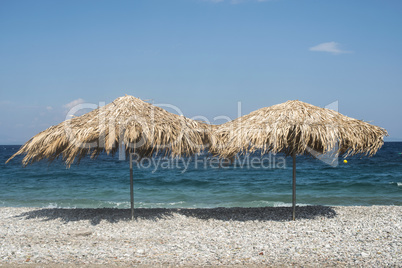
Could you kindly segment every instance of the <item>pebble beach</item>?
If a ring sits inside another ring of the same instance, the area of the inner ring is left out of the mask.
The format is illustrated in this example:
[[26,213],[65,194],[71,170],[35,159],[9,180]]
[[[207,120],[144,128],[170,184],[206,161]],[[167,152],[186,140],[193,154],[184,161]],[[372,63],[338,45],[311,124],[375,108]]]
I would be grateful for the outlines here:
[[323,266],[402,267],[402,206],[341,207],[308,206],[297,208],[297,221],[291,221],[291,207],[184,209],[135,209],[135,220],[130,219],[130,209],[70,209],[48,208],[22,208],[0,207],[0,266],[13,267],[22,265],[30,267],[81,266],[219,266],[281,266],[314,267]]

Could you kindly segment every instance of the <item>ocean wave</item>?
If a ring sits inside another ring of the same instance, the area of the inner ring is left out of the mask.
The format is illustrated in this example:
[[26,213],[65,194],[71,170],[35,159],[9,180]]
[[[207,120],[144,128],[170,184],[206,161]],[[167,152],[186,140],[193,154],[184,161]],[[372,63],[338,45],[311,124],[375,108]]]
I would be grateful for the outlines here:
[[[292,207],[293,205],[292,203],[276,202],[274,203],[274,207]],[[297,206],[309,206],[312,204],[296,203]]]
[[76,209],[78,207],[74,206],[60,206],[59,204],[55,203],[50,203],[46,205],[41,206],[43,207],[41,208],[48,208],[52,209],[57,208],[72,209]]

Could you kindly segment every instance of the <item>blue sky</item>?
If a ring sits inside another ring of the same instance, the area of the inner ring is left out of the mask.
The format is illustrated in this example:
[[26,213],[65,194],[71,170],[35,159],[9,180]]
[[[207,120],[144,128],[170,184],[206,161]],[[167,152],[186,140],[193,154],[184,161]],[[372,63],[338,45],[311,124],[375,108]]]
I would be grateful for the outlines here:
[[389,140],[402,140],[402,33],[402,1],[372,0],[330,0],[326,1],[294,0],[215,0],[73,1],[25,1],[1,0],[0,6],[0,144],[22,144],[38,132],[65,119],[68,109],[75,103],[108,103],[118,97],[128,94],[144,99],[150,99],[154,104],[167,103],[177,106],[187,117],[204,116],[214,123],[224,123],[214,117],[220,116],[237,117],[238,102],[241,102],[243,115],[260,108],[284,102],[291,99],[297,99],[322,107],[335,101],[339,102],[339,112],[386,128],[390,135]]

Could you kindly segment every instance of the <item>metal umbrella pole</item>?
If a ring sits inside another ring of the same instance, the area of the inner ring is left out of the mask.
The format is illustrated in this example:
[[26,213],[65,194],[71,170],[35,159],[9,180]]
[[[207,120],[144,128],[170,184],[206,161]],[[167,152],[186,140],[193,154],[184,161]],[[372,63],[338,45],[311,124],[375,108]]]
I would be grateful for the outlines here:
[[133,181],[133,172],[132,157],[132,153],[130,153],[130,160],[129,158],[130,166],[130,188],[131,212],[131,219],[134,220],[134,198]]
[[296,156],[295,152],[292,153],[293,163],[293,196],[292,200],[293,214],[293,219],[295,222],[296,211],[295,213],[296,207]]

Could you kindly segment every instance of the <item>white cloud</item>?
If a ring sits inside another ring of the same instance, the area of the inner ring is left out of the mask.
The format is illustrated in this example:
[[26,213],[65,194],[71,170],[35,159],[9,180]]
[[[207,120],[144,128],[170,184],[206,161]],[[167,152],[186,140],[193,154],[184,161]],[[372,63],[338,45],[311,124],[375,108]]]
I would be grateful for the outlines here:
[[83,99],[79,98],[77,99],[72,101],[62,106],[65,108],[69,109],[69,110],[75,106],[77,105],[86,102]]
[[340,44],[335,42],[331,41],[333,42],[328,42],[319,44],[315,46],[309,48],[310,52],[311,51],[328,52],[334,54],[338,54],[351,53],[351,51],[347,51],[340,49],[339,45]]
[[[229,0],[227,1],[231,3],[232,4],[239,4],[241,3],[254,1],[255,2],[262,2],[273,1],[271,0]],[[216,3],[224,2],[226,0],[203,0],[206,1]]]
[[7,100],[1,100],[0,103],[0,105],[4,106],[2,105],[8,105],[13,104],[11,101]]
[[49,106],[48,106],[45,108],[49,111],[53,110],[53,107]]

